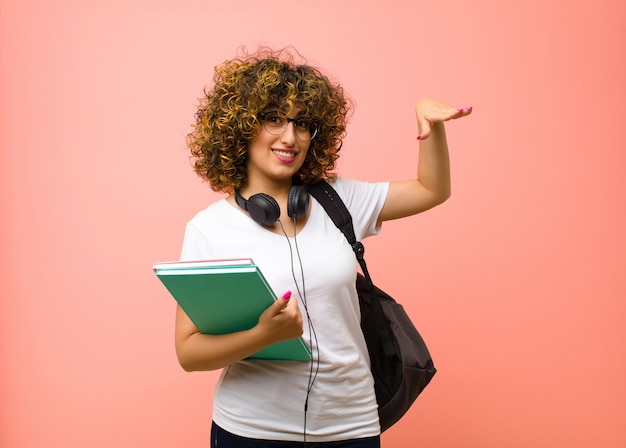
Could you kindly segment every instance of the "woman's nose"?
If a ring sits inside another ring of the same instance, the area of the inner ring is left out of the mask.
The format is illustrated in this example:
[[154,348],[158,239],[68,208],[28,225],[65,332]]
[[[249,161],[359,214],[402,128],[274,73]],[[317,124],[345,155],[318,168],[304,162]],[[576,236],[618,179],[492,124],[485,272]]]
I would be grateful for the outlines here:
[[283,127],[281,136],[281,140],[282,142],[294,144],[292,143],[295,142],[296,135],[295,134],[295,126],[293,122],[287,122],[287,123],[283,125]]

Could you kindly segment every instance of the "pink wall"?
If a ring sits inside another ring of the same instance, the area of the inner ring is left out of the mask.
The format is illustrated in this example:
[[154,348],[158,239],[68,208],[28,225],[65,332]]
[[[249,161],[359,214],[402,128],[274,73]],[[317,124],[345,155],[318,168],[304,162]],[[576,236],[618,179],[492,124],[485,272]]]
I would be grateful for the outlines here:
[[382,437],[386,447],[626,447],[625,317],[626,189],[626,63],[626,3],[617,0],[504,2],[495,0],[418,2],[395,0],[366,4],[362,1],[273,2],[146,1],[0,0],[0,224],[1,228],[0,377],[0,446],[9,448],[62,447],[207,447],[214,374],[186,374],[177,366],[173,349],[173,301],[151,273],[151,262],[178,257],[184,223],[216,196],[192,174],[183,144],[199,94],[210,78],[213,65],[231,56],[240,44],[292,45],[341,81],[358,105],[343,152],[341,174],[369,180],[400,179],[413,175],[417,149],[413,104],[421,96],[433,96],[476,109],[472,117],[448,126],[453,159],[454,195],[444,206],[418,217],[386,224],[382,235],[368,242],[368,260],[376,280],[403,300],[429,344],[440,372],[406,418]]

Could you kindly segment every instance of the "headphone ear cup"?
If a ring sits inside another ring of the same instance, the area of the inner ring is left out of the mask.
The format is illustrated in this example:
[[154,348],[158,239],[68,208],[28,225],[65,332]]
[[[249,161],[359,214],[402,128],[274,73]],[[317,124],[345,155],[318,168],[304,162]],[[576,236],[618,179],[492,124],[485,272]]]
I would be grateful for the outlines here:
[[250,197],[247,201],[247,209],[254,221],[267,226],[273,225],[280,217],[280,208],[275,199],[268,195],[263,193],[259,193]]
[[310,198],[308,192],[304,186],[300,185],[294,185],[290,190],[288,198],[287,207],[288,217],[296,219],[299,217],[306,215],[309,207],[309,200]]

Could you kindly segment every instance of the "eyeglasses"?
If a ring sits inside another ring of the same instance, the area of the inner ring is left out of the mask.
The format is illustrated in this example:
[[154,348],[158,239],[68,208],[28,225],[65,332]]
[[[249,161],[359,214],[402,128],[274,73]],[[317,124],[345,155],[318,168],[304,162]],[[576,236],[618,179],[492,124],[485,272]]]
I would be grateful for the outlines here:
[[293,123],[294,131],[297,138],[303,141],[309,141],[313,139],[317,133],[317,127],[311,120],[304,118],[281,118],[277,111],[273,111],[259,113],[258,116],[263,126],[267,132],[273,135],[281,135],[286,129],[289,123]]

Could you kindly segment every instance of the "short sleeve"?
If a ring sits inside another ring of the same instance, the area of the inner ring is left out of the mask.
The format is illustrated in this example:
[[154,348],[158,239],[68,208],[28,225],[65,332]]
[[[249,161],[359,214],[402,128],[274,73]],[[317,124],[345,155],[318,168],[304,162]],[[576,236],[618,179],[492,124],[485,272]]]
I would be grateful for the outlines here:
[[381,212],[387,197],[389,186],[389,182],[378,182],[374,183],[340,178],[335,178],[331,183],[345,203],[352,216],[355,234],[359,241],[369,236],[380,233],[381,227],[377,225],[378,218]]
[[190,223],[188,223],[185,231],[181,253],[180,259],[181,261],[200,260],[209,259],[213,258],[211,252],[210,243],[197,227]]

